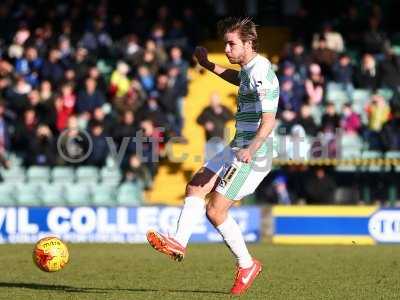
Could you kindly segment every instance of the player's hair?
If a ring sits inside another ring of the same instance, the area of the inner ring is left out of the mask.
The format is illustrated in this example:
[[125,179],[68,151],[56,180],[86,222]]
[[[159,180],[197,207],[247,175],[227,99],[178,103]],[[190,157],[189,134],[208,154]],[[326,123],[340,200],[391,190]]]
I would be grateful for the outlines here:
[[243,18],[235,17],[227,17],[227,18],[220,20],[217,24],[218,33],[223,36],[227,33],[238,31],[240,38],[243,42],[247,41],[251,41],[253,50],[256,51],[257,49],[257,37],[256,24],[248,17]]

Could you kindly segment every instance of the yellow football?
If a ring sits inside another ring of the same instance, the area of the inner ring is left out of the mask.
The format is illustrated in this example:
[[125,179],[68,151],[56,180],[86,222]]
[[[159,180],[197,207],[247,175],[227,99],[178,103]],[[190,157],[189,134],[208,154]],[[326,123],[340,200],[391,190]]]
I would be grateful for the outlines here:
[[47,237],[39,240],[36,244],[33,251],[33,259],[36,265],[42,270],[48,272],[53,272],[61,270],[68,262],[69,258],[69,254],[67,246],[59,239],[56,237]]

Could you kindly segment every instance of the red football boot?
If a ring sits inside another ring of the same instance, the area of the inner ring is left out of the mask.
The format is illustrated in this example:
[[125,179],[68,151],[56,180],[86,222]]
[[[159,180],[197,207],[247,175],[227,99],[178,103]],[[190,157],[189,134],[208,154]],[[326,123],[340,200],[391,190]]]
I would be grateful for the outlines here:
[[238,266],[234,284],[231,290],[231,294],[236,295],[240,295],[246,292],[247,289],[251,287],[252,283],[262,270],[262,264],[258,261],[254,259],[253,261],[253,265],[251,267],[247,268],[241,268]]
[[149,243],[154,249],[169,256],[174,260],[179,261],[183,260],[185,254],[186,248],[179,244],[176,240],[171,237],[167,237],[162,234],[152,230],[148,231],[146,236]]

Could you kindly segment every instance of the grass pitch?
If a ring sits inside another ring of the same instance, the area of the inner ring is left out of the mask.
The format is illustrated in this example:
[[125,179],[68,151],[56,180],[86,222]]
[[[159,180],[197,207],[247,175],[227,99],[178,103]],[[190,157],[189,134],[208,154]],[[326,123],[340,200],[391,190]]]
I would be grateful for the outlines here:
[[[109,244],[69,244],[71,259],[65,270],[55,273],[44,273],[34,266],[31,256],[32,245],[0,245],[0,299],[119,299],[228,299],[232,297],[228,293],[233,281],[235,263],[228,250],[223,244],[203,245],[190,245],[186,259],[181,263],[174,262],[145,245]],[[264,270],[243,299],[400,299],[400,246],[389,245],[381,246],[273,246],[266,244],[250,245],[251,253],[264,263]]]

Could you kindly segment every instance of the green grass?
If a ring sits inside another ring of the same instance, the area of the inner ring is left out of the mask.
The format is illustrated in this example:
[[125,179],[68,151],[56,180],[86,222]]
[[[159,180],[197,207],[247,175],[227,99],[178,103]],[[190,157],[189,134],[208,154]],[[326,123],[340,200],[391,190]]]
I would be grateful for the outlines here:
[[[230,299],[228,292],[234,276],[234,259],[223,244],[205,245],[190,245],[186,259],[181,263],[174,262],[145,245],[131,245],[111,244],[107,245],[69,244],[71,259],[65,270],[55,273],[44,273],[35,267],[31,258],[31,245],[0,245],[0,299],[119,299]],[[243,299],[400,299],[400,247],[388,245],[384,246],[273,246],[266,244],[250,245],[251,252],[264,263],[264,271]]]

